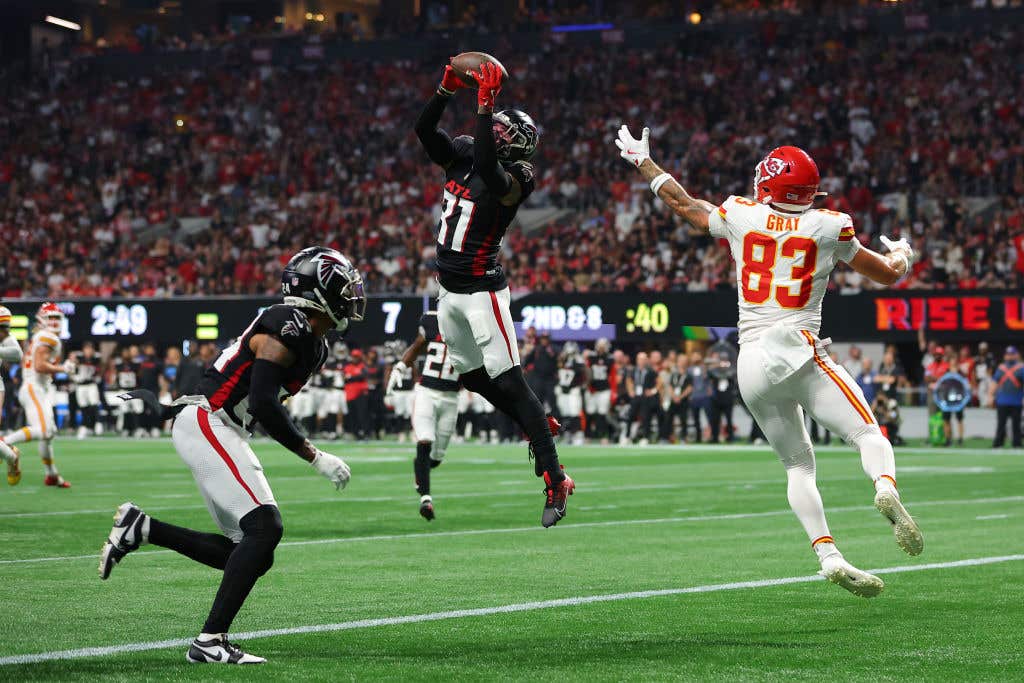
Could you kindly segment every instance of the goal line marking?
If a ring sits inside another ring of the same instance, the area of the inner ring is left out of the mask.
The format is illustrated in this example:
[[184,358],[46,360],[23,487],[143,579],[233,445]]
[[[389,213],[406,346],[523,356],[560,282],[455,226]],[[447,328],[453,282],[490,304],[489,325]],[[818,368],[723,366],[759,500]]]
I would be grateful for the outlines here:
[[[401,616],[366,619],[345,622],[253,631],[233,634],[233,640],[244,641],[263,638],[315,633],[321,633],[486,616],[601,603],[733,590],[761,588],[822,581],[819,575],[797,576],[686,587],[573,597],[541,601],[509,604],[491,607],[453,610]],[[187,646],[192,640],[183,638],[55,651],[0,657],[0,666],[30,664],[149,651]],[[900,573],[987,565],[1024,560],[1024,554],[1017,554],[914,565],[900,566],[867,570],[876,574]]]

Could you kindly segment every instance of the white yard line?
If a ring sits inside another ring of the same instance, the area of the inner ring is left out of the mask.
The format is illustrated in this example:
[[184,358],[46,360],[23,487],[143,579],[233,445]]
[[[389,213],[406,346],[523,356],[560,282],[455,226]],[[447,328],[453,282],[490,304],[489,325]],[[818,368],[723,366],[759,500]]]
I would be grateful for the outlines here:
[[[516,527],[390,534],[344,537],[282,542],[279,547],[319,545],[461,536],[466,536],[534,532],[545,532],[538,526]],[[791,511],[787,509],[761,512],[640,519],[613,520],[575,523],[568,522],[561,528],[570,529],[720,521],[793,515]],[[929,501],[922,501],[912,504],[911,509],[934,506],[989,504],[1024,502],[1024,496],[1010,496],[1008,497]],[[0,560],[0,565],[17,565],[59,561],[98,560],[98,553],[86,555],[41,557],[7,560]],[[874,506],[848,506],[830,508],[829,513],[874,511]],[[167,554],[175,551],[161,549],[136,551],[132,556],[136,558]]]
[[[385,626],[391,626],[569,607],[600,603],[745,589],[752,589],[821,581],[822,577],[815,575],[787,577],[674,588],[574,597],[480,608],[455,610],[400,616],[357,620],[330,624],[320,624],[254,631],[233,634],[233,640],[245,641],[254,639],[314,633],[334,632]],[[0,657],[0,666],[39,663],[184,647],[190,643],[190,639],[183,638],[53,651]],[[900,566],[868,570],[876,574],[902,573],[928,570],[978,566],[1024,560],[1024,555],[1008,555],[915,565]]]

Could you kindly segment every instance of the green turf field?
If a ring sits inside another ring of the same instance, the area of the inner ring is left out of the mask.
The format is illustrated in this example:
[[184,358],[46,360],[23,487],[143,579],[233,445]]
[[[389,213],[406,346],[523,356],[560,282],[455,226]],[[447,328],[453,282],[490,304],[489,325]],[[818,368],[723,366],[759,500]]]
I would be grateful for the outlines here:
[[[58,461],[73,490],[43,490],[33,448],[26,449],[25,478],[17,488],[0,487],[0,680],[404,680],[923,680],[1024,680],[1020,629],[1024,622],[1024,452],[903,449],[896,454],[903,497],[925,532],[925,553],[910,559],[895,546],[889,526],[871,507],[872,492],[855,454],[842,448],[821,449],[817,470],[833,533],[848,559],[862,568],[887,568],[883,596],[868,602],[811,577],[818,567],[802,530],[787,507],[783,470],[768,450],[750,447],[562,448],[562,459],[579,484],[566,519],[552,530],[540,529],[541,491],[522,447],[454,446],[433,480],[438,519],[428,524],[418,516],[408,445],[337,445],[352,467],[353,483],[341,494],[295,457],[269,444],[256,445],[282,510],[286,532],[272,571],[260,581],[233,628],[248,650],[271,660],[257,670],[186,665],[183,645],[155,643],[192,638],[201,626],[218,582],[217,572],[150,545],[128,557],[105,583],[97,579],[96,557],[116,505],[130,498],[154,516],[182,525],[215,530],[188,472],[166,441],[59,441]],[[61,651],[118,646],[137,648],[72,659]],[[286,632],[245,638],[242,633],[277,629]],[[20,655],[41,655],[32,663],[11,663]]]

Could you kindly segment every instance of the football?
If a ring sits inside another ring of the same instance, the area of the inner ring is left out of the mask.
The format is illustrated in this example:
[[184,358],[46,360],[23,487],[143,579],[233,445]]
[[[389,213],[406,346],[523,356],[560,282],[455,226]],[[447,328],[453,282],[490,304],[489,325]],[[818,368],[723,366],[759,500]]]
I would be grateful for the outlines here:
[[485,62],[490,62],[496,64],[501,70],[503,83],[507,81],[509,77],[508,73],[504,66],[494,57],[486,53],[473,51],[462,53],[452,58],[451,64],[461,79],[468,85],[475,87],[476,83],[475,79],[466,73],[479,71],[480,65]]

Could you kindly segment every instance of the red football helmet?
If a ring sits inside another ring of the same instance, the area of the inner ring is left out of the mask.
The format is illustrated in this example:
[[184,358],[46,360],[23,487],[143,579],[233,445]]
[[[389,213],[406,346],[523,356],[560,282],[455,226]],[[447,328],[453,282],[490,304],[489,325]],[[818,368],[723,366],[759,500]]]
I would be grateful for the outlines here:
[[804,150],[793,146],[781,146],[773,150],[756,166],[754,176],[754,190],[757,201],[766,204],[773,204],[787,210],[801,211],[810,208],[815,197],[823,196],[827,193],[817,191],[821,178],[815,162]]
[[36,322],[42,328],[57,333],[62,331],[64,318],[64,314],[58,306],[52,302],[45,302],[38,310],[36,314]]

